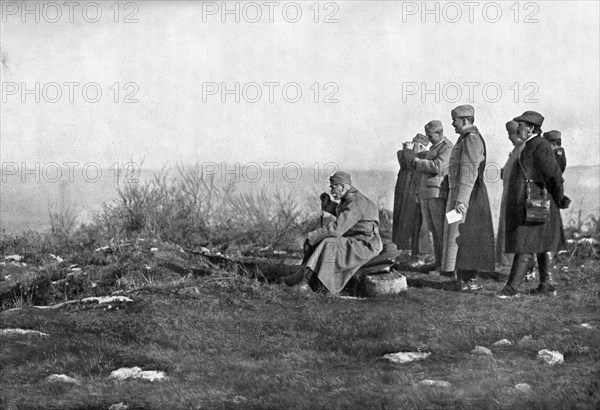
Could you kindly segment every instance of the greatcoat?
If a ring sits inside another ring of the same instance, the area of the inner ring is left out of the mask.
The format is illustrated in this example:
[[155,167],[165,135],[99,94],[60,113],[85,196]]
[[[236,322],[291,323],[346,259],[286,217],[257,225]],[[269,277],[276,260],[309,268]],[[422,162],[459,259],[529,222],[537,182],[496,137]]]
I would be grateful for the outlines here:
[[[550,144],[540,136],[535,136],[526,141],[518,160],[513,164],[510,174],[505,212],[506,221],[505,230],[505,251],[512,253],[530,253],[557,252],[565,247],[565,241],[560,212],[558,205],[564,200],[564,188],[561,170]],[[525,219],[526,211],[525,205],[526,199],[526,178],[533,180],[537,188],[541,190],[545,187],[552,199],[550,203],[550,217],[548,222],[542,223],[527,223]],[[523,168],[527,176],[523,173]]]
[[[392,235],[392,240],[396,245],[398,249],[405,250],[419,249],[419,244],[412,243],[419,240],[419,232],[423,223],[418,195],[421,182],[421,174],[416,170],[413,162],[405,159],[403,150],[398,150],[397,156],[400,167],[395,188],[394,201]],[[427,152],[419,152],[416,157],[423,158]]]
[[323,227],[310,232],[308,236],[309,245],[317,246],[308,259],[306,266],[312,269],[317,275],[322,284],[333,294],[338,294],[361,266],[379,254],[383,246],[378,230],[379,218],[379,212],[377,207],[374,203],[355,188],[351,188],[341,199],[339,205],[332,202],[326,211],[332,213],[336,216],[336,220]]
[[494,239],[493,224],[488,195],[484,180],[484,174],[486,162],[486,145],[476,126],[470,126],[463,130],[452,150],[450,157],[448,174],[449,188],[446,211],[455,210],[455,200],[467,205],[467,210],[461,221],[449,224],[444,220],[444,249],[442,261],[442,271],[470,270],[493,271],[495,267],[494,260]]
[[507,199],[508,189],[512,168],[524,146],[525,145],[519,144],[513,148],[504,166],[501,171],[501,175],[503,183],[503,186],[500,211],[496,244],[496,262],[501,265],[509,265],[508,261],[509,257],[505,250],[505,224],[506,218],[505,214]]

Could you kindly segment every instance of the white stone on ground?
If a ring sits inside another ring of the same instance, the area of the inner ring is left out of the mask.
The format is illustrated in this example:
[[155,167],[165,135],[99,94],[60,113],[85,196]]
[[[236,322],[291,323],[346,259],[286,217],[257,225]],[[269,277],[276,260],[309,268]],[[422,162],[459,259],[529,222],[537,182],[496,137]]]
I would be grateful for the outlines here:
[[391,361],[395,363],[399,363],[401,364],[410,362],[418,360],[422,360],[430,356],[432,354],[429,352],[421,352],[417,351],[415,352],[403,352],[384,354],[383,358]]
[[367,275],[365,279],[365,294],[368,296],[378,296],[396,294],[400,293],[408,289],[406,277],[397,272],[391,272],[386,274],[372,275]]
[[127,410],[129,407],[122,402],[111,405],[108,409],[109,410]]
[[587,323],[584,323],[579,326],[586,328],[587,329],[593,329],[593,326],[591,324]]
[[2,329],[0,330],[0,334],[5,335],[10,335],[14,334],[27,335],[48,336],[49,336],[49,334],[42,332],[37,331],[28,329],[10,328],[8,329]]
[[152,381],[166,379],[167,377],[164,372],[160,371],[142,371],[142,369],[138,367],[133,367],[131,368],[121,368],[112,372],[109,378],[120,380],[135,379],[142,379]]
[[564,362],[564,355],[557,351],[552,351],[545,349],[543,349],[538,352],[538,357],[537,355],[538,360],[540,360],[549,365],[553,365],[560,364]]
[[73,378],[64,374],[52,374],[46,378],[46,381],[53,383],[63,383],[80,385],[80,382]]
[[527,393],[533,393],[533,391],[530,385],[526,383],[520,383],[516,385],[515,388],[516,389],[522,392]]
[[493,355],[490,349],[487,348],[482,346],[475,346],[471,353],[474,354],[483,355],[487,355],[491,356]]
[[509,340],[507,339],[503,339],[493,343],[492,347],[493,346],[511,346],[512,344],[513,343]]
[[5,260],[10,261],[20,262],[23,258],[23,256],[16,254],[12,254],[14,255],[9,255],[4,258]]

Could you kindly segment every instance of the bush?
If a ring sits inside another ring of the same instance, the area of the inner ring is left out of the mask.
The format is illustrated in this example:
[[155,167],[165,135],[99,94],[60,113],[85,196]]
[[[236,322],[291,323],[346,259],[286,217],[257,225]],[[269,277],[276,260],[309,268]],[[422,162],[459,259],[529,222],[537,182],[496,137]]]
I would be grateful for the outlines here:
[[574,215],[573,210],[570,214],[570,218],[565,228],[565,235],[567,242],[567,249],[571,258],[600,258],[600,221],[598,217],[594,215],[589,215],[588,219],[584,220],[581,209]]
[[150,238],[177,243],[187,247],[203,246],[228,248],[233,245],[241,250],[265,246],[281,249],[298,248],[297,238],[302,232],[302,222],[307,216],[307,212],[300,209],[295,191],[285,192],[276,188],[272,193],[265,187],[257,192],[237,192],[236,183],[218,184],[213,175],[204,176],[200,164],[189,167],[178,166],[176,175],[171,178],[165,168],[155,174],[152,180],[117,187],[118,198],[109,204],[105,204],[94,220],[96,235],[108,240],[117,241],[140,237]]

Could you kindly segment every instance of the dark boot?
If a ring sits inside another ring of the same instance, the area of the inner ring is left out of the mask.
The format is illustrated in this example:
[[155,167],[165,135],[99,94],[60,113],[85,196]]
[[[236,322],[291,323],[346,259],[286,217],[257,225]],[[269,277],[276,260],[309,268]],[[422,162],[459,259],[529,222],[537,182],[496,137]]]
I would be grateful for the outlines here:
[[501,291],[498,296],[501,297],[510,297],[518,295],[518,289],[520,285],[525,277],[533,259],[531,254],[515,254],[512,265],[510,274],[506,285]]
[[540,283],[537,289],[534,290],[530,293],[535,294],[541,294],[556,295],[556,285],[553,278],[554,270],[554,263],[553,256],[551,252],[546,252],[537,254],[538,265],[539,269]]
[[478,275],[478,270],[457,270],[457,282],[460,287],[460,291],[467,292],[472,292],[481,290],[482,286],[479,284],[477,279]]

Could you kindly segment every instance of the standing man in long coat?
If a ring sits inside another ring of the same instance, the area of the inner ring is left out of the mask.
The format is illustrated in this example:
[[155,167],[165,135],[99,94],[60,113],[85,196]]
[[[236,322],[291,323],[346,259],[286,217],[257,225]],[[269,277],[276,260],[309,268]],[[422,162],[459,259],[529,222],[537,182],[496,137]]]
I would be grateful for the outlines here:
[[330,292],[337,295],[361,266],[379,254],[383,247],[378,228],[379,222],[379,212],[377,206],[369,199],[352,186],[351,178],[349,174],[339,170],[330,177],[330,186],[331,194],[339,203],[332,201],[326,192],[321,195],[322,209],[336,216],[336,220],[325,226],[309,232],[304,247],[304,259],[302,263],[303,269],[298,272],[283,279],[288,286],[293,286],[300,283],[304,279],[311,285],[317,280]]
[[[559,209],[566,209],[570,203],[570,199],[564,195],[564,188],[561,170],[549,142],[540,135],[544,118],[539,112],[527,111],[513,120],[519,122],[518,132],[525,143],[518,160],[513,164],[507,194],[510,199],[506,204],[506,230],[505,251],[515,253],[508,282],[498,296],[504,298],[516,296],[520,285],[532,261],[532,254],[536,254],[538,263],[540,280],[539,287],[532,293],[548,294],[553,295],[557,293],[553,277],[553,253],[565,248],[565,241],[562,225],[562,220]],[[546,189],[551,196],[549,221],[542,223],[526,222],[526,210],[527,180],[533,181],[532,191]]]
[[462,219],[449,225],[446,218],[444,224],[444,251],[442,261],[442,269],[444,273],[456,271],[456,279],[461,291],[476,291],[482,289],[477,281],[478,271],[493,271],[495,267],[494,262],[494,236],[492,218],[487,190],[484,181],[484,173],[486,162],[486,147],[482,136],[474,125],[474,108],[468,104],[457,107],[451,111],[452,121],[456,133],[460,135],[452,150],[449,161],[449,170],[448,175],[449,193],[445,212],[455,210],[462,215]]
[[397,151],[397,157],[400,168],[395,188],[392,233],[392,240],[396,245],[398,249],[405,250],[411,249],[411,257],[414,267],[419,266],[419,255],[421,251],[419,240],[423,222],[418,195],[421,179],[421,175],[415,168],[413,160],[415,156],[424,158],[426,151],[426,146],[429,142],[426,136],[419,133],[412,139],[413,147],[409,148],[405,142],[402,150]]
[[433,120],[426,124],[424,128],[427,137],[432,146],[423,159],[414,157],[414,168],[422,174],[421,182],[419,190],[419,198],[423,217],[429,230],[432,234],[434,248],[435,262],[432,268],[437,271],[441,271],[441,265],[443,250],[443,233],[446,203],[448,192],[447,188],[443,183],[445,177],[448,173],[449,159],[453,145],[444,135],[441,121]]
[[505,253],[505,209],[507,201],[508,187],[510,179],[510,175],[512,168],[520,153],[523,147],[523,141],[517,132],[518,126],[519,125],[516,121],[512,120],[506,123],[506,129],[508,133],[508,138],[513,145],[513,149],[510,154],[504,166],[501,170],[501,176],[503,183],[499,221],[496,245],[496,262],[500,265],[510,265],[509,255]]

